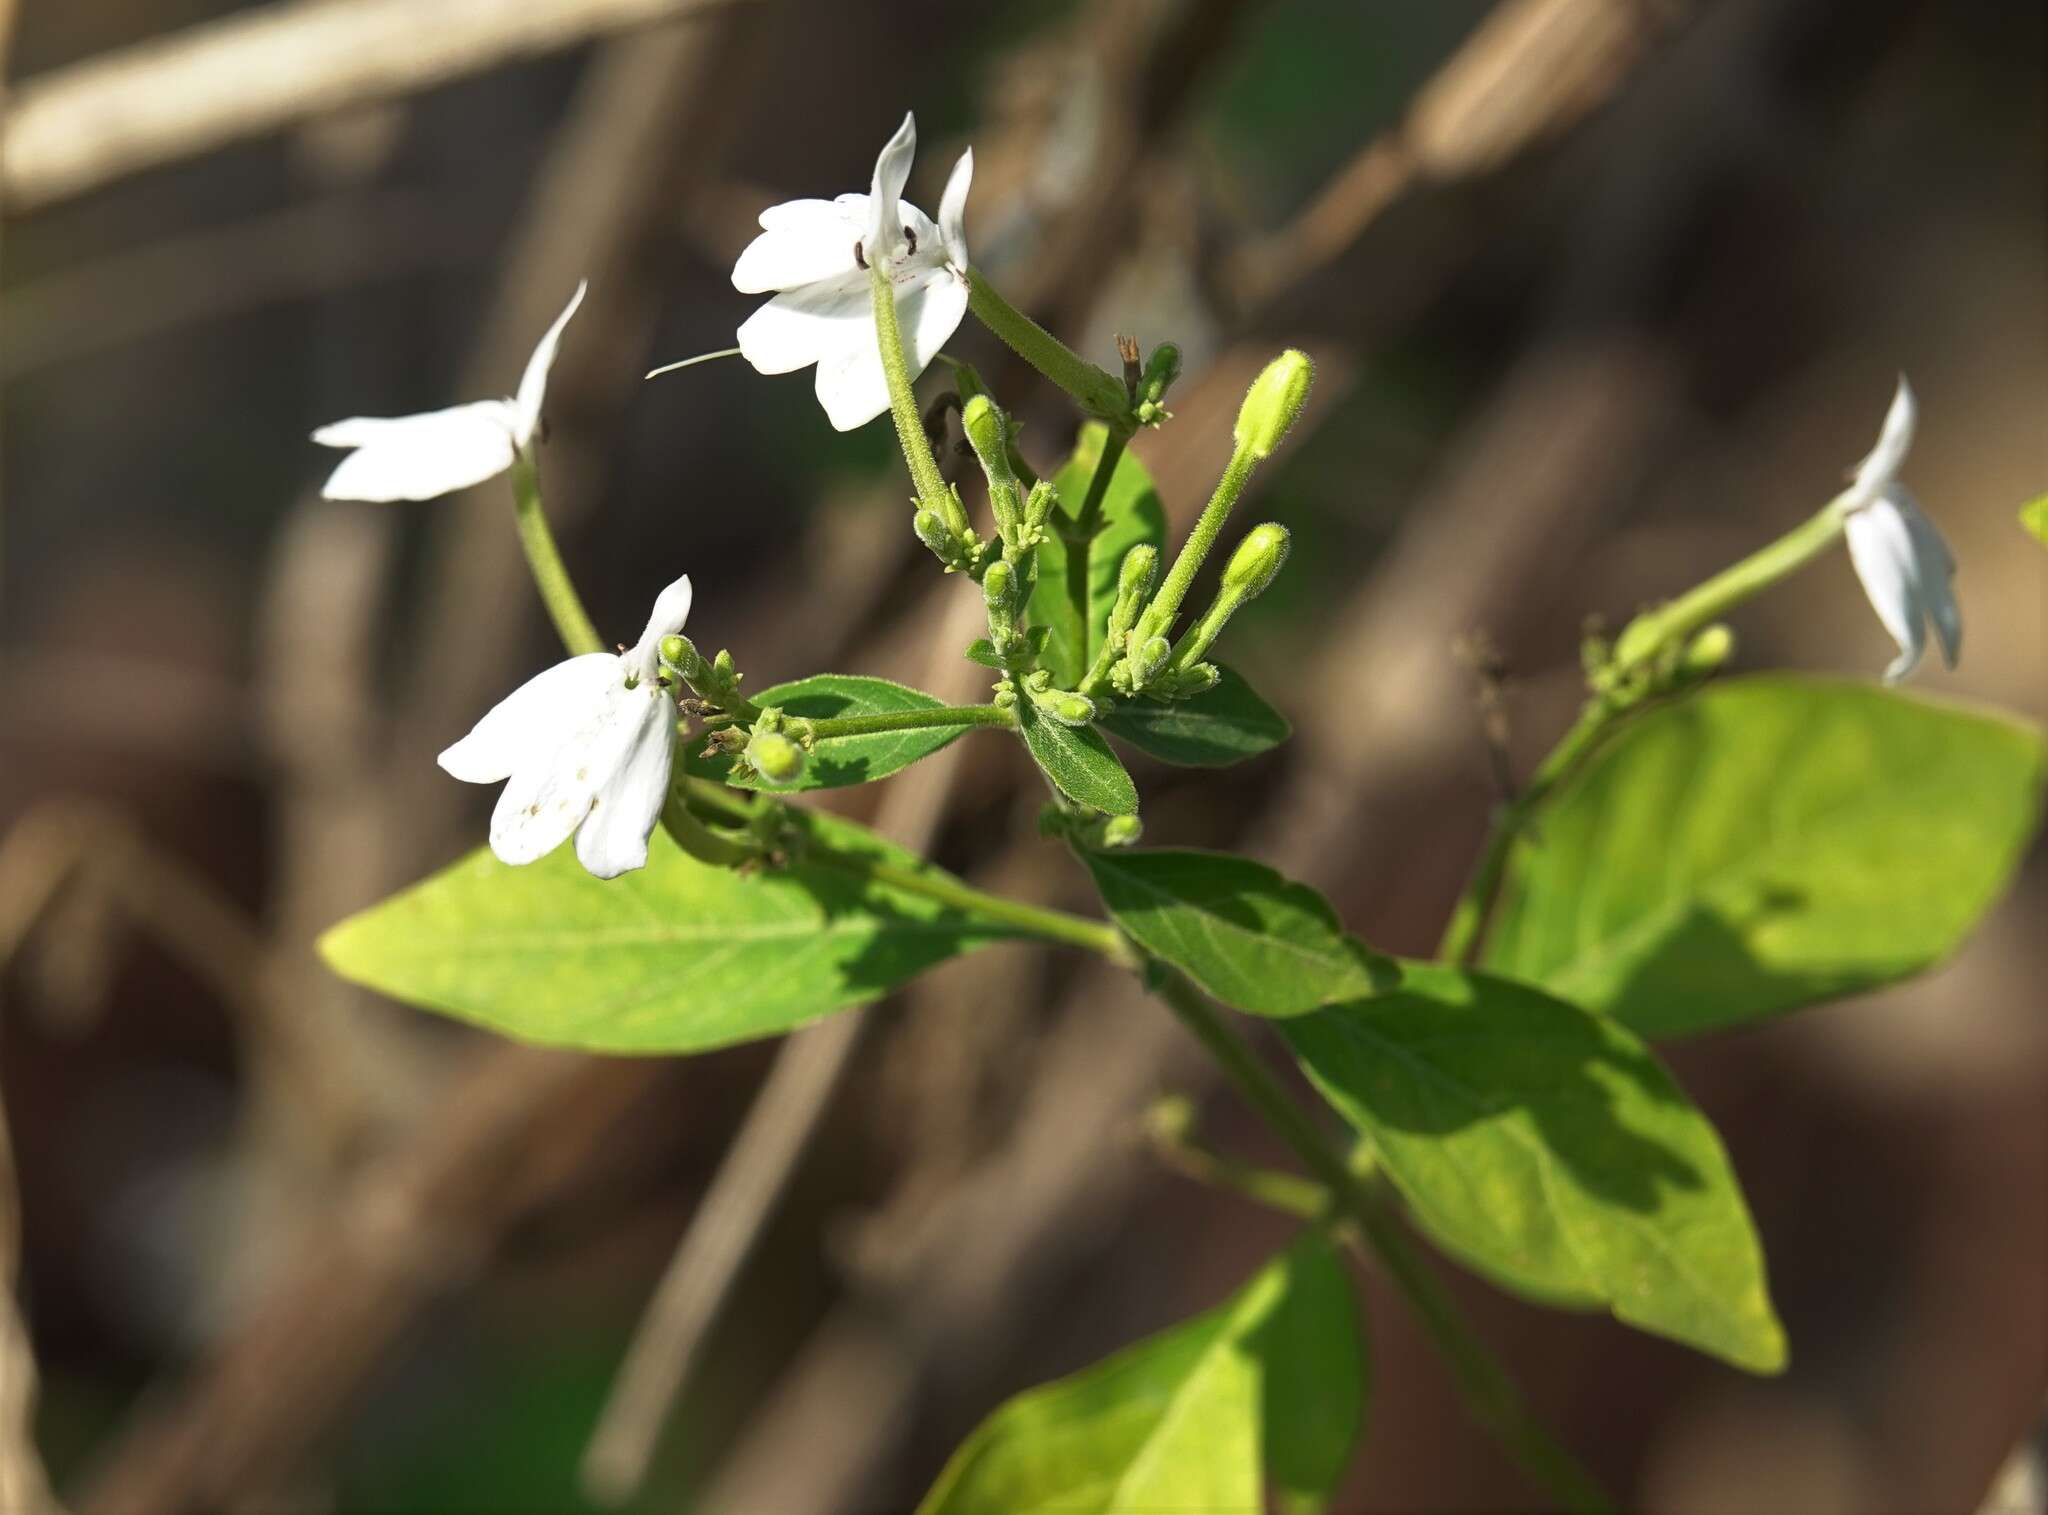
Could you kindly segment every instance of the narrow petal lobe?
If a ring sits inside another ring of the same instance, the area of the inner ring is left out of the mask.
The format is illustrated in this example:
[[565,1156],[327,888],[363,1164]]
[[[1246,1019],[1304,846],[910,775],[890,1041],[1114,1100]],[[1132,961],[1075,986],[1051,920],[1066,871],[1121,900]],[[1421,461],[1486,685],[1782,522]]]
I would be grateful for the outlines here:
[[469,783],[495,783],[509,778],[522,761],[547,754],[560,740],[562,732],[573,730],[602,695],[605,685],[618,677],[618,659],[610,653],[585,654],[553,665],[525,682],[483,716],[467,735],[440,753],[436,762],[453,777]]
[[429,499],[477,484],[511,467],[516,420],[511,403],[494,399],[401,418],[353,418],[316,430],[312,439],[324,445],[357,448],[332,473],[321,491],[328,499],[379,502]]
[[515,439],[520,449],[529,447],[538,427],[548,375],[554,361],[564,329],[581,304],[587,291],[588,280],[579,283],[567,305],[544,334],[531,355],[519,385],[515,405],[517,420]]

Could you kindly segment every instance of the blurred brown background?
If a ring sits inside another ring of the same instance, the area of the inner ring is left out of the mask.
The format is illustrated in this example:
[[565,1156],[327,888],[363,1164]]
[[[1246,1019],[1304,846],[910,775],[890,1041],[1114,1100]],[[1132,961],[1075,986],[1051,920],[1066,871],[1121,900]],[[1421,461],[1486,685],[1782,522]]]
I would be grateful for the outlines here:
[[[1152,1095],[1208,1087],[1175,1026],[1125,984],[1036,950],[995,948],[796,1039],[674,1063],[606,1063],[515,1050],[335,984],[309,955],[318,930],[479,841],[486,796],[445,780],[430,757],[550,650],[498,487],[426,506],[323,505],[314,424],[501,393],[578,276],[594,279],[550,389],[549,497],[599,626],[627,637],[661,582],[692,572],[699,643],[729,646],[756,686],[831,666],[974,698],[973,597],[920,560],[887,425],[832,434],[807,382],[721,363],[642,386],[650,363],[725,344],[752,305],[725,278],[762,205],[856,188],[906,106],[923,135],[911,197],[929,206],[959,146],[977,149],[969,240],[999,285],[1099,362],[1117,330],[1186,347],[1173,424],[1141,445],[1182,527],[1207,493],[1243,383],[1283,343],[1316,356],[1315,404],[1249,509],[1296,532],[1288,573],[1232,630],[1229,655],[1298,725],[1286,749],[1227,774],[1141,769],[1149,840],[1236,846],[1331,890],[1350,925],[1388,950],[1428,950],[1496,798],[1458,637],[1484,630],[1510,668],[1513,750],[1524,772],[1570,715],[1583,618],[1623,619],[1802,518],[1869,445],[1901,368],[1923,402],[1910,479],[1960,558],[1965,662],[1920,687],[2042,714],[2047,561],[2012,518],[2048,481],[2042,14],[2013,0],[1117,0],[1089,5],[643,0],[2,0],[4,283],[0,283],[0,1077],[20,1197],[18,1322],[0,1333],[0,1506],[36,1508],[25,1347],[40,1374],[32,1437],[65,1501],[97,1511],[583,1509],[578,1466],[655,1283],[690,1236],[609,1442],[615,1479],[650,1426],[667,1428],[633,1508],[734,1512],[904,1509],[993,1404],[1213,1302],[1286,1235],[1281,1223],[1162,1171],[1137,1136]],[[2048,1393],[2048,872],[2037,849],[2008,900],[1954,964],[1899,991],[1668,1049],[1682,1080],[1725,1132],[1763,1233],[1794,1366],[1761,1382],[1601,1320],[1541,1313],[1458,1275],[1456,1288],[1548,1420],[1633,1509],[1774,1512],[1977,1510],[2002,1465],[2011,1509],[2042,1507],[2014,1454]],[[1515,1509],[1537,1500],[1471,1422],[1396,1298],[1366,1279],[1376,1392],[1343,1509]],[[1009,744],[972,736],[889,784],[833,798],[989,885],[1088,909],[1075,868],[1031,835],[1035,782]],[[1875,674],[1892,653],[1839,554],[1740,615],[1741,663]],[[1071,415],[969,321],[952,347],[983,365],[1044,465],[1071,439]],[[1269,1150],[1227,1094],[1207,1108],[1217,1140]],[[658,1369],[688,1367],[668,1415]]]

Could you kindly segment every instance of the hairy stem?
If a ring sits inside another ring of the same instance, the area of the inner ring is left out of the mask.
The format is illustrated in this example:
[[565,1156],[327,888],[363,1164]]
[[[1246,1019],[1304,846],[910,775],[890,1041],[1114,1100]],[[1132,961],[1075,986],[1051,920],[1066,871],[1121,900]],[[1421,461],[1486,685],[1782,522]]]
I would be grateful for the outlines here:
[[947,727],[1005,727],[1015,723],[1010,711],[992,704],[958,705],[854,716],[808,719],[802,721],[810,736],[816,739],[858,736],[916,729]]
[[977,270],[970,270],[970,307],[978,319],[1042,375],[1068,393],[1085,410],[1126,433],[1133,426],[1129,394],[1122,381],[1084,359],[1004,299]]
[[1164,636],[1169,632],[1187,593],[1236,502],[1243,493],[1258,460],[1248,449],[1236,448],[1209,501],[1139,623],[1141,636]]
[[937,513],[956,534],[964,538],[969,534],[963,508],[943,479],[917,407],[904,354],[893,283],[878,263],[869,267],[873,312],[882,366],[890,398],[890,408],[900,444],[921,505]]
[[563,562],[544,511],[535,464],[523,453],[516,456],[511,471],[519,538],[533,578],[556,631],[569,652],[577,655],[606,650],[576,591]]
[[1224,1018],[1185,977],[1169,969],[1151,986],[1218,1062],[1250,1105],[1297,1154],[1313,1176],[1341,1201],[1343,1218],[1355,1224],[1450,1365],[1471,1411],[1565,1507],[1575,1510],[1609,1509],[1605,1495],[1587,1473],[1534,1422],[1504,1369],[1471,1331],[1451,1297],[1412,1245],[1377,1193],[1351,1167],[1270,1070],[1233,1031]]

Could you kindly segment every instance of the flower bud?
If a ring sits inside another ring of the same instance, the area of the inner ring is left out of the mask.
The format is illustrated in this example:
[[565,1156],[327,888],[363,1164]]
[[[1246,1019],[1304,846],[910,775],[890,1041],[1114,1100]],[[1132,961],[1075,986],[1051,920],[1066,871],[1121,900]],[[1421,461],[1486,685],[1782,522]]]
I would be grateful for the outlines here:
[[1681,671],[1690,676],[1703,676],[1717,670],[1732,657],[1736,646],[1735,634],[1724,623],[1714,623],[1704,628],[1692,638],[1681,657]]
[[1007,456],[1007,429],[1002,412],[986,394],[977,394],[967,401],[962,412],[962,425],[970,444],[986,469],[1007,477],[1010,473]]
[[934,510],[920,508],[913,517],[913,529],[919,540],[944,562],[951,564],[958,553],[958,545],[945,523]]
[[1152,680],[1166,665],[1171,655],[1171,644],[1162,636],[1153,636],[1133,649],[1129,657],[1133,681],[1141,688]]
[[1148,358],[1141,381],[1139,394],[1141,402],[1157,405],[1180,375],[1182,364],[1182,352],[1176,344],[1169,342],[1157,346]]
[[1130,548],[1120,565],[1117,593],[1119,599],[1134,598],[1142,602],[1151,592],[1157,577],[1159,554],[1157,548],[1148,544],[1140,544]]
[[1062,724],[1070,726],[1085,726],[1095,719],[1097,712],[1094,703],[1084,695],[1066,691],[1049,691],[1036,700],[1038,708]]
[[999,559],[990,563],[984,572],[983,585],[985,600],[991,612],[1007,609],[1014,605],[1016,597],[1016,577],[1013,567],[1008,561]]
[[686,639],[677,633],[662,637],[658,645],[659,660],[666,665],[682,669],[687,667],[686,659],[692,655],[692,649]]
[[1142,823],[1138,815],[1121,815],[1106,818],[1102,828],[1101,845],[1106,848],[1126,847],[1135,844],[1142,834]]
[[1313,377],[1313,364],[1303,352],[1290,349],[1271,362],[1250,387],[1237,420],[1234,435],[1238,451],[1260,460],[1270,457],[1300,414],[1306,400]]
[[1276,523],[1265,523],[1255,527],[1245,536],[1227,564],[1221,579],[1221,594],[1235,597],[1239,604],[1262,593],[1274,580],[1289,555],[1292,540],[1286,528]]
[[764,784],[779,788],[786,787],[798,780],[804,771],[806,755],[802,747],[783,733],[756,726],[745,748],[745,760],[756,772]]

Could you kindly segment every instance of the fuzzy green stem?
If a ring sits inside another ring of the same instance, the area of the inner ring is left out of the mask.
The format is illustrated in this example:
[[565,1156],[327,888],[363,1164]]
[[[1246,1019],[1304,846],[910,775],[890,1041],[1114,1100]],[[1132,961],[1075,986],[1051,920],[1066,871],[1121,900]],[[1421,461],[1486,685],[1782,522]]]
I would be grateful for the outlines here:
[[1439,945],[1438,957],[1449,964],[1468,963],[1480,943],[1481,935],[1496,898],[1513,843],[1560,782],[1573,773],[1625,712],[1623,708],[1597,697],[1587,702],[1573,726],[1541,763],[1522,790],[1497,814],[1484,854],[1453,911]]
[[903,348],[893,282],[878,264],[869,266],[874,321],[892,416],[902,450],[921,505],[937,513],[962,540],[971,535],[963,506],[942,477],[915,401]]
[[1341,1200],[1344,1218],[1355,1223],[1451,1367],[1471,1411],[1567,1509],[1605,1510],[1609,1502],[1592,1478],[1532,1420],[1508,1374],[1469,1329],[1452,1298],[1411,1244],[1372,1186],[1359,1176],[1268,1068],[1234,1032],[1224,1018],[1186,978],[1169,969],[1151,986],[1218,1062],[1248,1102],[1301,1159],[1315,1179]]
[[1667,604],[1638,616],[1624,629],[1616,643],[1613,661],[1615,671],[1623,673],[1652,661],[1665,648],[1682,645],[1694,632],[1723,617],[1727,612],[1822,554],[1843,534],[1848,516],[1842,507],[1847,496],[1839,496],[1813,516],[1769,544]]
[[606,650],[574,587],[559,552],[544,511],[536,469],[532,460],[523,453],[516,456],[511,471],[519,538],[533,578],[556,631],[569,652],[577,655]]
[[1155,596],[1139,621],[1139,637],[1164,636],[1170,629],[1193,582],[1230,513],[1246,487],[1258,460],[1249,449],[1236,448],[1212,495]]
[[861,736],[907,730],[943,727],[1003,727],[1015,724],[1010,710],[991,704],[947,706],[865,715],[804,720],[802,725],[814,739]]
[[1083,409],[1127,433],[1133,426],[1130,396],[1122,381],[1085,360],[1005,300],[978,270],[970,270],[970,307],[978,319],[1042,375],[1068,393]]
[[1147,1122],[1147,1136],[1154,1153],[1164,1165],[1201,1184],[1237,1195],[1259,1205],[1307,1221],[1323,1220],[1332,1213],[1336,1202],[1326,1186],[1293,1173],[1262,1167],[1220,1152],[1200,1141],[1173,1115],[1162,1119],[1157,1111]]
[[805,854],[806,858],[906,892],[917,894],[1039,939],[1092,952],[1122,966],[1135,966],[1136,956],[1119,931],[1104,922],[982,891],[948,875],[902,867],[861,855],[814,848]]

